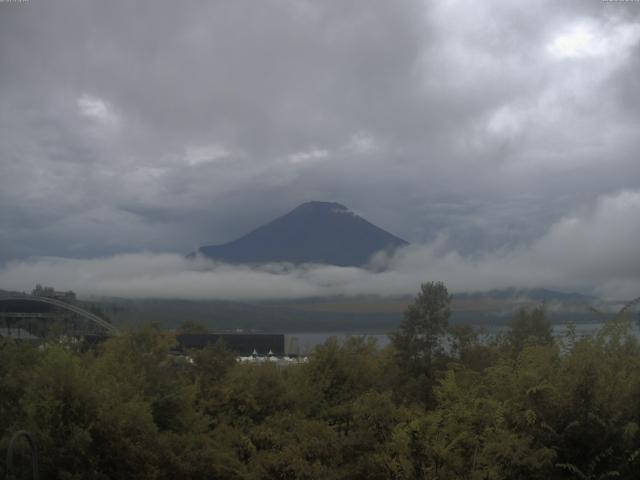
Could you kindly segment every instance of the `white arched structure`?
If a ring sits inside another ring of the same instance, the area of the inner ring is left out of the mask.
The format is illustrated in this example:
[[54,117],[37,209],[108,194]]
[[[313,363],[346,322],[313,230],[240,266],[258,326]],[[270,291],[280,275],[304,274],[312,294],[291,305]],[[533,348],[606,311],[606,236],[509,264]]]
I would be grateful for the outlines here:
[[56,299],[48,297],[23,294],[5,294],[0,296],[0,302],[5,301],[13,301],[17,300],[24,301],[30,301],[53,305],[74,313],[104,328],[110,335],[118,335],[118,330],[111,324],[98,316],[79,307]]

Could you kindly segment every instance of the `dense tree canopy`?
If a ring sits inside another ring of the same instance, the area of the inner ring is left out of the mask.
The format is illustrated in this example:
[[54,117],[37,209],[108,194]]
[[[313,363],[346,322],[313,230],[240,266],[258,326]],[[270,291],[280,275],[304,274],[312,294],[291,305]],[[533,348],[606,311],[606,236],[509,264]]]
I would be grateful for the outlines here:
[[[94,351],[82,352],[72,344],[54,342],[38,347],[11,341],[0,342],[0,446],[4,452],[12,432],[25,428],[33,433],[41,450],[42,479],[422,479],[559,479],[640,478],[640,346],[626,317],[615,318],[593,336],[579,337],[570,327],[562,338],[552,338],[543,310],[518,311],[507,334],[481,342],[472,327],[447,326],[449,296],[442,284],[425,284],[388,349],[381,349],[372,341],[354,336],[342,344],[333,338],[317,348],[307,363],[280,369],[271,364],[241,364],[220,344],[190,354],[193,361],[171,355],[175,336],[150,324],[112,339]],[[424,391],[416,387],[416,374],[430,390],[431,400],[425,403]],[[4,477],[4,463],[0,463],[0,477]]]
[[398,364],[411,380],[407,386],[412,390],[412,395],[422,399],[426,405],[432,404],[436,373],[434,363],[442,354],[442,344],[441,340],[448,328],[448,322],[451,312],[450,308],[451,298],[443,282],[429,282],[421,285],[421,290],[413,303],[409,305],[405,312],[404,318],[397,331],[392,334],[391,338],[395,348],[394,352]]

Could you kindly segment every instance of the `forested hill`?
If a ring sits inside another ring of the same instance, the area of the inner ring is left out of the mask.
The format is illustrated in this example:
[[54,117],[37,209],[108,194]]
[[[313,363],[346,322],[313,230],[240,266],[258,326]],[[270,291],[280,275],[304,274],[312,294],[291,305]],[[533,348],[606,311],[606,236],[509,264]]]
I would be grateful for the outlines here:
[[316,263],[344,266],[364,266],[373,254],[381,250],[391,250],[408,245],[408,243],[362,218],[344,206],[337,203],[312,201],[302,204],[287,214],[278,218],[232,242],[215,246],[204,246],[199,249],[200,253],[213,259],[233,263],[264,263],[271,262]]

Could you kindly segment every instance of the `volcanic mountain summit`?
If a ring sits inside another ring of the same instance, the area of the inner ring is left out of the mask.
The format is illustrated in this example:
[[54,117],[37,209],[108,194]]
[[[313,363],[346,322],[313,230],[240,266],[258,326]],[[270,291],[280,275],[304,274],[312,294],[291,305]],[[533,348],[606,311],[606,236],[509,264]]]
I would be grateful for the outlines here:
[[381,250],[391,250],[408,245],[407,242],[372,224],[339,203],[312,201],[303,204],[286,214],[254,230],[234,241],[219,245],[201,247],[197,252],[212,259],[233,263],[266,263],[271,262],[318,263],[342,266],[364,266],[373,254]]

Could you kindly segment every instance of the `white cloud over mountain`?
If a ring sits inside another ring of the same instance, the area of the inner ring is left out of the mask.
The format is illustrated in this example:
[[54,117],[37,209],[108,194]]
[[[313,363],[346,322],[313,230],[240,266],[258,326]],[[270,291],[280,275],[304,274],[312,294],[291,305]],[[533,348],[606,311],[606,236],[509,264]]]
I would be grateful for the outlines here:
[[118,255],[94,259],[43,258],[12,262],[0,270],[0,286],[30,291],[36,283],[50,284],[62,289],[72,289],[83,295],[203,299],[273,299],[331,295],[394,295],[415,293],[422,281],[444,280],[452,291],[478,291],[508,287],[543,287],[593,292],[605,298],[630,299],[640,295],[640,258],[637,254],[637,240],[640,236],[640,191],[628,191],[617,195],[600,198],[595,209],[576,217],[566,217],[557,222],[541,237],[529,245],[467,257],[447,249],[446,238],[442,237],[427,245],[414,245],[401,250],[391,257],[381,254],[373,260],[369,269],[320,265],[271,264],[257,267],[216,264],[201,258],[192,261],[178,255],[149,253]]

